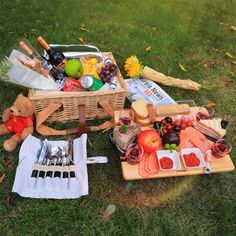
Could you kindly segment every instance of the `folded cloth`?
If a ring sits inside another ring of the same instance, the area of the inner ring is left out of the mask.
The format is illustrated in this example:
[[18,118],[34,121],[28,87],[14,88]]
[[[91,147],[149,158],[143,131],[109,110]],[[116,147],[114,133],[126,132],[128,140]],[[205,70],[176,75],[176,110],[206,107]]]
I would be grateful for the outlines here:
[[[37,156],[42,144],[41,140],[30,135],[25,140],[22,144],[20,149],[19,158],[19,163],[17,168],[13,187],[12,192],[17,192],[21,197],[40,198],[65,199],[69,199],[78,198],[81,196],[88,194],[88,178],[86,161],[87,157],[87,151],[86,147],[87,139],[87,134],[83,134],[80,138],[75,139],[73,142],[73,165],[67,166],[55,166],[54,169],[59,172],[63,170],[64,171],[63,176],[61,172],[61,177],[49,176],[44,175],[43,177],[37,176],[37,178],[32,177],[33,170],[38,166],[38,171],[45,171],[52,170],[50,166],[48,166],[37,164]],[[47,141],[52,147],[63,146],[68,146],[68,141]],[[74,173],[74,176],[66,173]],[[64,179],[64,173],[67,174]]]

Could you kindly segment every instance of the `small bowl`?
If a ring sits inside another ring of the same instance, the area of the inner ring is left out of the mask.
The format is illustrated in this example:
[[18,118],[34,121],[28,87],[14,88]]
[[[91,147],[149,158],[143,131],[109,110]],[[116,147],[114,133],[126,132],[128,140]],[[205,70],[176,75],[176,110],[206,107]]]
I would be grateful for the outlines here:
[[[159,166],[162,171],[168,171],[179,170],[181,168],[181,164],[179,158],[178,152],[176,151],[171,152],[168,150],[159,150],[161,151],[157,151],[157,155]],[[161,163],[160,162],[161,158],[164,158],[162,157],[167,157],[171,159],[173,162],[173,168],[169,169],[164,169],[161,167]]]
[[[183,162],[185,168],[190,169],[196,169],[205,167],[206,164],[203,156],[200,150],[201,149],[195,148],[185,148],[181,150],[181,155]],[[187,167],[184,157],[185,154],[189,154],[191,153],[195,153],[195,155],[199,158],[200,162],[201,163],[197,166],[192,166],[194,167],[188,166]]]

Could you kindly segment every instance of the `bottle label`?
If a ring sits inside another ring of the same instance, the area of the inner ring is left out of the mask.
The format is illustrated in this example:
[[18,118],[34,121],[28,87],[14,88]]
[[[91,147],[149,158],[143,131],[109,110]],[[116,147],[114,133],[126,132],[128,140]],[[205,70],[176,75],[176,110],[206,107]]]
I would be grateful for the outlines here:
[[66,58],[65,60],[64,58],[63,61],[56,66],[59,68],[64,69],[65,65],[67,62]]

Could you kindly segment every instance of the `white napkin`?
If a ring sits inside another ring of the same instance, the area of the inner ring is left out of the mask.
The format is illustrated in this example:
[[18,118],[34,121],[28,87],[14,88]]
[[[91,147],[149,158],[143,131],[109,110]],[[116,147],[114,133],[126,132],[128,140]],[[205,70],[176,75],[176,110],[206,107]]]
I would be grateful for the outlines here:
[[[27,138],[22,144],[20,149],[19,158],[19,163],[17,168],[13,187],[12,192],[17,192],[21,197],[42,198],[65,199],[79,198],[81,196],[88,194],[88,178],[86,161],[87,157],[87,150],[86,146],[87,142],[87,134],[83,134],[80,138],[75,139],[73,142],[73,149],[74,163],[75,173],[76,177],[67,179],[59,178],[49,178],[51,177],[42,178],[38,177],[34,185],[30,184],[36,179],[31,177],[32,172],[32,168],[35,163],[38,150],[39,149],[41,140],[30,135]],[[68,141],[47,141],[53,146],[57,146],[68,145]]]

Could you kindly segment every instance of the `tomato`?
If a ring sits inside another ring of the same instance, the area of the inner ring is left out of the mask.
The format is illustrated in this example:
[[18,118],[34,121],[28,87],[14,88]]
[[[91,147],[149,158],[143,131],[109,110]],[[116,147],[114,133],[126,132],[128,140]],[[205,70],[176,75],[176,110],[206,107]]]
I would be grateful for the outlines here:
[[164,118],[162,121],[161,119],[161,124],[166,125],[167,123],[167,122]]
[[163,135],[164,134],[168,132],[166,128],[163,128],[162,131]]
[[181,125],[181,121],[180,120],[176,120],[175,122],[174,120],[174,125],[180,126]]
[[186,127],[187,129],[187,124],[185,123],[181,123],[180,128],[181,126],[181,128],[183,131]]
[[167,131],[171,131],[173,127],[172,126],[171,124],[167,124],[166,127]]
[[193,126],[193,122],[192,121],[188,121],[186,124],[188,127]]

